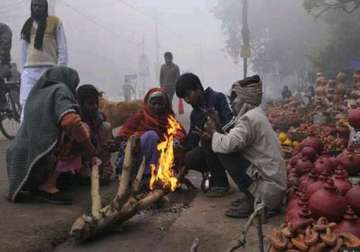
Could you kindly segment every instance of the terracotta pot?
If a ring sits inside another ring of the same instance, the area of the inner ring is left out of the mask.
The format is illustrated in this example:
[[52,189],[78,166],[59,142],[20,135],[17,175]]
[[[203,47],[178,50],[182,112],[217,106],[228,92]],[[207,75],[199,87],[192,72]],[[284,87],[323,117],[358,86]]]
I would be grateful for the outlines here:
[[302,156],[308,159],[313,162],[316,160],[318,155],[316,151],[313,147],[309,146],[304,146],[301,150],[301,152]]
[[360,237],[360,219],[352,209],[351,206],[348,206],[346,211],[343,217],[343,220],[337,225],[336,226],[333,231],[338,234],[342,233],[346,233],[348,232],[358,237]]
[[312,136],[310,136],[306,138],[301,142],[300,147],[301,149],[307,146],[314,148],[317,153],[317,154],[321,154],[323,149],[323,145],[321,141],[318,137]]
[[304,191],[312,184],[316,182],[318,177],[316,173],[312,170],[308,175],[305,175],[300,178],[299,185],[299,190]]
[[359,217],[360,215],[360,182],[358,185],[354,185],[346,194],[345,196],[352,208]]
[[311,184],[306,188],[305,193],[306,197],[310,198],[311,195],[315,192],[321,189],[329,177],[327,173],[323,173],[317,178],[319,179],[315,182]]
[[347,202],[344,196],[340,195],[337,190],[332,179],[328,179],[324,185],[322,189],[312,194],[309,200],[309,206],[310,210],[315,218],[326,217],[329,221],[334,222],[340,222],[346,210]]
[[298,160],[295,166],[296,171],[299,176],[300,176],[306,173],[311,171],[313,168],[313,163],[308,159],[304,157]]
[[295,203],[291,204],[288,205],[286,212],[285,221],[288,222],[294,217],[298,217],[297,216],[305,207],[308,208],[308,203],[307,198],[303,195],[296,201],[296,205]]
[[328,157],[325,157],[321,156],[314,164],[314,169],[315,173],[319,175],[325,172],[330,173],[332,172],[333,165]]
[[360,153],[356,153],[352,151],[348,150],[344,150],[342,153],[337,156],[337,159],[339,163],[340,164],[345,168],[350,175],[356,175],[360,170]]
[[[355,108],[357,109],[350,109],[348,113],[348,116],[349,124],[356,129],[360,129],[360,108]],[[360,97],[357,97],[357,99],[360,98]]]
[[288,218],[284,221],[287,223],[291,223],[296,226],[298,223],[302,223],[310,219],[312,219],[312,214],[307,205],[303,205],[298,211],[295,212],[295,211],[290,215],[286,217]]
[[297,153],[299,154],[294,155],[291,159],[289,163],[291,167],[295,167],[298,160],[303,157],[301,153]]
[[343,195],[344,195],[352,188],[352,184],[350,182],[344,175],[344,174],[343,170],[337,170],[337,171],[334,177],[334,183],[339,192]]

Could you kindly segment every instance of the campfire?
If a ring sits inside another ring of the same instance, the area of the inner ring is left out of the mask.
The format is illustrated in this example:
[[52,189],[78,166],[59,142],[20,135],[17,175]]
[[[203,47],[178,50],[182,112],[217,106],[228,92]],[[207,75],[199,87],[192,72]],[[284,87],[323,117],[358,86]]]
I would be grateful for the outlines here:
[[175,158],[174,157],[174,151],[173,147],[174,143],[174,135],[176,134],[177,130],[181,129],[181,126],[176,120],[173,116],[169,116],[168,121],[169,128],[167,130],[166,134],[163,135],[164,140],[158,144],[157,148],[160,154],[158,165],[151,165],[151,172],[150,189],[153,190],[158,187],[162,187],[164,189],[170,189],[171,191],[175,191],[177,187],[178,183],[178,179],[174,176],[174,172],[173,170]]
[[121,176],[119,178],[118,190],[116,195],[109,205],[101,208],[102,203],[101,201],[99,181],[99,171],[97,166],[92,167],[91,184],[91,195],[92,203],[91,214],[84,214],[75,221],[72,227],[70,234],[79,240],[87,240],[102,233],[110,228],[115,224],[120,224],[132,218],[135,214],[151,205],[167,194],[176,189],[178,185],[178,181],[182,181],[186,171],[184,167],[179,170],[175,177],[173,169],[175,164],[174,149],[174,137],[177,131],[181,126],[172,115],[168,117],[169,126],[161,141],[157,147],[160,154],[158,164],[151,167],[152,174],[149,185],[150,191],[145,194],[140,192],[140,187],[145,171],[145,161],[144,157],[136,176],[133,180],[130,174],[135,160],[134,156],[137,141],[137,137],[131,136],[128,140],[125,152],[124,162]]

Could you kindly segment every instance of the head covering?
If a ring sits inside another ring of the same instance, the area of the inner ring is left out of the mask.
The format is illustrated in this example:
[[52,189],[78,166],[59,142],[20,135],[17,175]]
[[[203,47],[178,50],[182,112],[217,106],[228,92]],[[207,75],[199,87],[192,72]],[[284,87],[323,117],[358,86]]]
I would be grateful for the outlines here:
[[[171,107],[169,99],[166,93],[163,89],[159,88],[154,88],[149,90],[144,99],[144,108],[139,112],[132,117],[123,125],[118,134],[120,136],[124,136],[128,137],[132,135],[141,135],[147,131],[153,130],[153,131],[157,132],[158,136],[161,137],[165,134],[168,126],[168,116],[170,115],[174,116],[174,113]],[[152,113],[150,109],[148,104],[151,98],[160,96],[158,95],[164,96],[166,103],[166,112],[161,117]],[[181,131],[182,136],[186,135],[183,128]]]
[[[43,0],[45,3],[45,14],[39,19],[41,20],[37,20],[38,24],[38,27],[36,31],[34,47],[35,48],[39,50],[42,50],[43,46],[43,41],[46,27],[47,23],[48,11],[48,4],[47,0]],[[36,20],[32,7],[33,0],[31,2],[31,17],[28,18],[25,23],[21,31],[21,38],[27,42],[30,43],[31,37],[31,32],[33,25],[34,20]]]
[[255,106],[259,106],[261,104],[262,100],[262,83],[260,78],[258,75],[254,75],[254,76],[246,78],[233,84],[231,92],[233,93],[244,102],[251,105]]
[[96,88],[96,87],[90,84],[84,84],[86,85],[81,85],[77,90],[77,97],[80,104],[83,104],[84,101],[90,97],[94,97],[98,98],[100,95],[99,91]]
[[76,89],[79,83],[80,79],[78,74],[77,71],[71,68],[64,66],[59,66],[51,68],[45,72],[34,87],[34,89],[41,89],[58,83],[62,83],[69,87],[71,91],[75,96],[76,92]]

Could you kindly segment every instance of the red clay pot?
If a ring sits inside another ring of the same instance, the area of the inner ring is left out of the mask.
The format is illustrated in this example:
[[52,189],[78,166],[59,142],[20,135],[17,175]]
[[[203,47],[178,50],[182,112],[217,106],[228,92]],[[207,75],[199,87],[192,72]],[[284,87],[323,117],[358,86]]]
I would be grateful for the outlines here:
[[299,159],[296,164],[295,167],[297,174],[300,176],[311,171],[313,168],[313,163],[308,159],[304,157],[303,157]]
[[350,109],[348,113],[348,116],[349,124],[356,129],[359,129],[360,127],[360,108],[355,108],[357,109]]
[[343,233],[349,232],[358,237],[360,237],[360,220],[359,218],[350,206],[348,206],[346,211],[343,217],[343,220],[337,225],[335,227],[333,231],[338,234]]
[[360,170],[360,153],[356,153],[348,150],[344,150],[344,152],[343,152],[337,156],[337,160],[339,161],[339,164],[343,165],[343,166],[347,171],[350,175],[356,175]]
[[345,196],[348,201],[349,205],[351,205],[352,208],[357,215],[360,216],[360,182],[358,185],[354,185],[346,194]]
[[329,178],[327,173],[324,173],[319,176],[317,181],[309,185],[305,190],[306,197],[310,198],[311,195],[315,192],[321,189],[327,180]]
[[325,172],[330,173],[331,173],[333,164],[332,164],[330,159],[328,158],[330,157],[320,157],[314,164],[314,171],[319,175]]
[[302,141],[300,145],[300,149],[302,149],[307,146],[314,148],[314,149],[319,155],[321,154],[323,149],[323,145],[320,139],[314,136],[309,136]]
[[329,221],[334,222],[340,222],[346,210],[347,202],[344,196],[340,195],[336,188],[332,179],[328,179],[324,185],[322,189],[312,194],[309,200],[309,206],[310,210],[315,218],[326,217]]
[[299,190],[304,191],[309,187],[307,186],[309,186],[317,181],[317,177],[318,177],[316,173],[312,170],[308,175],[304,175],[300,178],[299,189]]
[[352,185],[348,179],[344,176],[344,172],[340,170],[338,170],[335,175],[333,181],[334,179],[334,183],[338,190],[342,195],[345,195],[352,187]]

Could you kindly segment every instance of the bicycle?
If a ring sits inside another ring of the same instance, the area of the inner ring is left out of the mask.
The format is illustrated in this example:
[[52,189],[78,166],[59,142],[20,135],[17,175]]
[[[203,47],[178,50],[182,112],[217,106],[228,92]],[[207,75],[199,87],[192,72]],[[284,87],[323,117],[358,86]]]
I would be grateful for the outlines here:
[[4,107],[0,107],[0,130],[7,139],[12,140],[15,136],[20,125],[21,107],[19,99],[20,93],[20,82],[7,81],[6,79],[0,79],[0,85],[3,85],[1,89],[2,92],[5,92],[6,101],[8,106],[5,110]]

